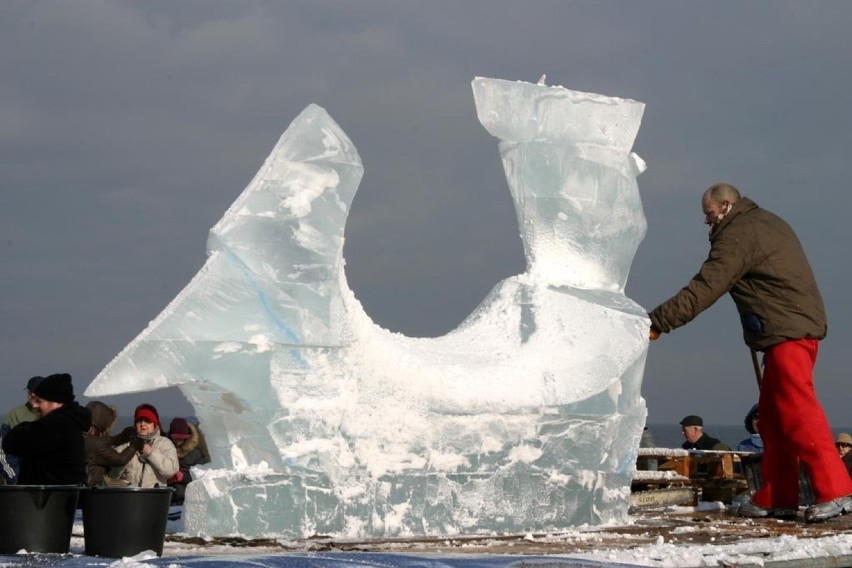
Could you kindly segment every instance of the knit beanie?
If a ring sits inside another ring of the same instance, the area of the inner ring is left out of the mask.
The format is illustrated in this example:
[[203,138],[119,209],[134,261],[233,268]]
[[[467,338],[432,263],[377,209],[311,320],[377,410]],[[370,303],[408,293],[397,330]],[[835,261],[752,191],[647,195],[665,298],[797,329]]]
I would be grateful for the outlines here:
[[170,422],[169,433],[169,437],[177,439],[188,439],[192,436],[187,420],[180,418],[175,418]]
[[75,397],[73,393],[72,379],[70,375],[66,373],[54,374],[48,376],[38,383],[33,392],[38,397],[47,401],[62,403],[68,403],[74,401]]
[[139,405],[135,410],[134,417],[134,422],[144,419],[153,423],[156,428],[160,429],[160,421],[158,413],[154,406],[148,403]]

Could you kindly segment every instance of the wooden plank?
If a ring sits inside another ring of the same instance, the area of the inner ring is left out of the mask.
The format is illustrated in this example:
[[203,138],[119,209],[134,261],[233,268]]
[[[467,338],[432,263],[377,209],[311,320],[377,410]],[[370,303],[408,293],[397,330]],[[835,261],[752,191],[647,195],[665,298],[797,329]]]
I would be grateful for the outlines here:
[[646,508],[667,506],[695,504],[696,500],[696,495],[694,490],[689,487],[681,487],[677,488],[643,491],[632,493],[629,498],[629,506],[632,508]]

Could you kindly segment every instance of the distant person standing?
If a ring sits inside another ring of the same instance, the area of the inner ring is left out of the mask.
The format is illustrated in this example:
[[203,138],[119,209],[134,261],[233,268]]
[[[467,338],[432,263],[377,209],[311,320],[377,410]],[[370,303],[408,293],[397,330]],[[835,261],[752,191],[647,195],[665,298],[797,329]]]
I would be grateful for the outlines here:
[[33,391],[32,406],[38,418],[34,421],[21,423],[11,429],[3,439],[3,450],[21,457],[19,483],[23,485],[76,485],[86,482],[86,464],[83,435],[90,427],[90,412],[75,401],[71,376],[67,374],[55,374],[42,379]]
[[[87,485],[96,487],[105,486],[126,486],[128,483],[115,481],[107,474],[113,468],[126,465],[138,451],[143,450],[144,440],[138,437],[133,429],[116,437],[110,436],[110,431],[114,425],[117,417],[117,412],[114,408],[100,401],[90,401],[86,406],[91,415],[91,425],[84,437],[88,474],[87,479]],[[123,443],[128,445],[120,452],[113,447]]]
[[[25,388],[27,392],[27,398],[25,403],[11,410],[6,414],[0,427],[0,440],[15,426],[21,423],[34,421],[38,417],[32,405],[33,392],[35,388],[44,378],[40,376],[36,376],[29,379]],[[0,449],[0,477],[6,484],[16,484],[20,468],[20,457],[11,454],[7,455]]]
[[813,370],[820,340],[826,335],[827,327],[823,302],[814,277],[798,238],[785,221],[746,198],[732,185],[719,183],[706,190],[702,197],[702,207],[709,230],[710,252],[699,271],[683,289],[650,313],[651,324],[649,336],[652,341],[691,321],[726,293],[730,294],[739,312],[746,344],[754,351],[762,351],[764,367],[759,400],[762,438],[765,444],[762,466],[764,484],[740,510],[741,515],[754,517],[787,516],[799,506],[799,463],[803,465],[811,482],[816,502],[805,511],[805,521],[821,521],[852,511],[852,483],[832,443],[832,433],[813,387]]
[[748,412],[744,419],[744,425],[750,436],[739,443],[737,447],[737,451],[746,451],[756,453],[764,453],[764,447],[763,442],[759,430],[759,407],[756,403]]
[[843,463],[846,468],[851,478],[852,476],[852,436],[847,433],[840,433],[835,440],[835,445]]
[[[121,471],[118,477],[125,480],[135,487],[145,487],[166,486],[168,479],[175,475],[179,469],[179,462],[174,444],[166,437],[161,435],[159,415],[156,408],[150,404],[141,404],[134,411],[134,422],[137,435],[143,442],[141,450],[137,451],[131,459]],[[127,445],[120,445],[115,449],[120,452],[124,450]]]
[[199,436],[199,447],[202,453],[204,462],[202,463],[211,463],[211,458],[205,436],[201,428],[199,419],[195,416],[189,416],[185,419],[190,425],[194,427]]
[[[650,457],[639,457],[636,462],[636,469],[642,471],[657,471],[659,463],[657,459]],[[639,448],[655,448],[657,447],[651,431],[648,426],[645,426],[639,441]]]
[[26,422],[30,422],[36,420],[38,416],[33,406],[32,402],[35,389],[45,377],[36,376],[29,379],[25,388],[27,392],[27,397],[25,403],[10,410],[5,416],[2,423],[11,429],[21,423]]
[[168,436],[175,446],[179,462],[179,471],[167,481],[175,490],[172,497],[172,502],[178,504],[183,503],[187,485],[192,481],[191,468],[195,466],[204,464],[210,461],[204,452],[201,446],[202,437],[199,428],[180,417],[173,419],[170,424]]
[[681,447],[687,450],[707,450],[726,451],[732,449],[719,440],[705,433],[703,429],[703,420],[700,416],[694,415],[690,415],[683,418],[680,423],[685,440]]

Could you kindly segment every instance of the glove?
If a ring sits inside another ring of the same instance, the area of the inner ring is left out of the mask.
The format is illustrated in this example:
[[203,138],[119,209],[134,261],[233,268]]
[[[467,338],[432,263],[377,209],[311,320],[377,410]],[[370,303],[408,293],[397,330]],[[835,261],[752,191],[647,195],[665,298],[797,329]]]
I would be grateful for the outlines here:
[[649,330],[649,341],[653,341],[657,340],[660,336],[661,332],[654,327],[652,325]]
[[127,443],[132,443],[133,440],[137,438],[137,434],[136,430],[134,426],[129,426],[124,429],[117,435],[113,439],[113,445],[119,445]]
[[130,441],[130,445],[134,447],[137,452],[141,452],[144,447],[146,440],[137,436]]
[[178,470],[177,473],[168,479],[167,482],[170,485],[176,484],[182,482],[184,478],[184,473],[180,470]]

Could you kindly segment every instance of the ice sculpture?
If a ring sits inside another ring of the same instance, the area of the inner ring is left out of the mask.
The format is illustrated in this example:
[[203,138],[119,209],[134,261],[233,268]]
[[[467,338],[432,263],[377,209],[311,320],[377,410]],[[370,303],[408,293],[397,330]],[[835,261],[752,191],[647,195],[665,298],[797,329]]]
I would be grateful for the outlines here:
[[480,122],[497,138],[517,213],[527,260],[527,272],[498,283],[481,304],[455,331],[438,338],[409,338],[381,329],[366,315],[345,281],[342,256],[344,223],[363,170],[354,145],[323,109],[311,104],[291,123],[254,179],[209,234],[207,264],[166,309],[99,374],[85,392],[92,397],[178,385],[195,410],[206,433],[214,461],[189,487],[184,510],[185,529],[189,534],[305,537],[316,534],[363,537],[533,531],[625,520],[631,474],[646,413],[640,389],[647,346],[647,313],[623,294],[629,267],[646,227],[635,178],[645,166],[630,150],[645,107],[642,103],[532,84],[476,77],[472,84]]

